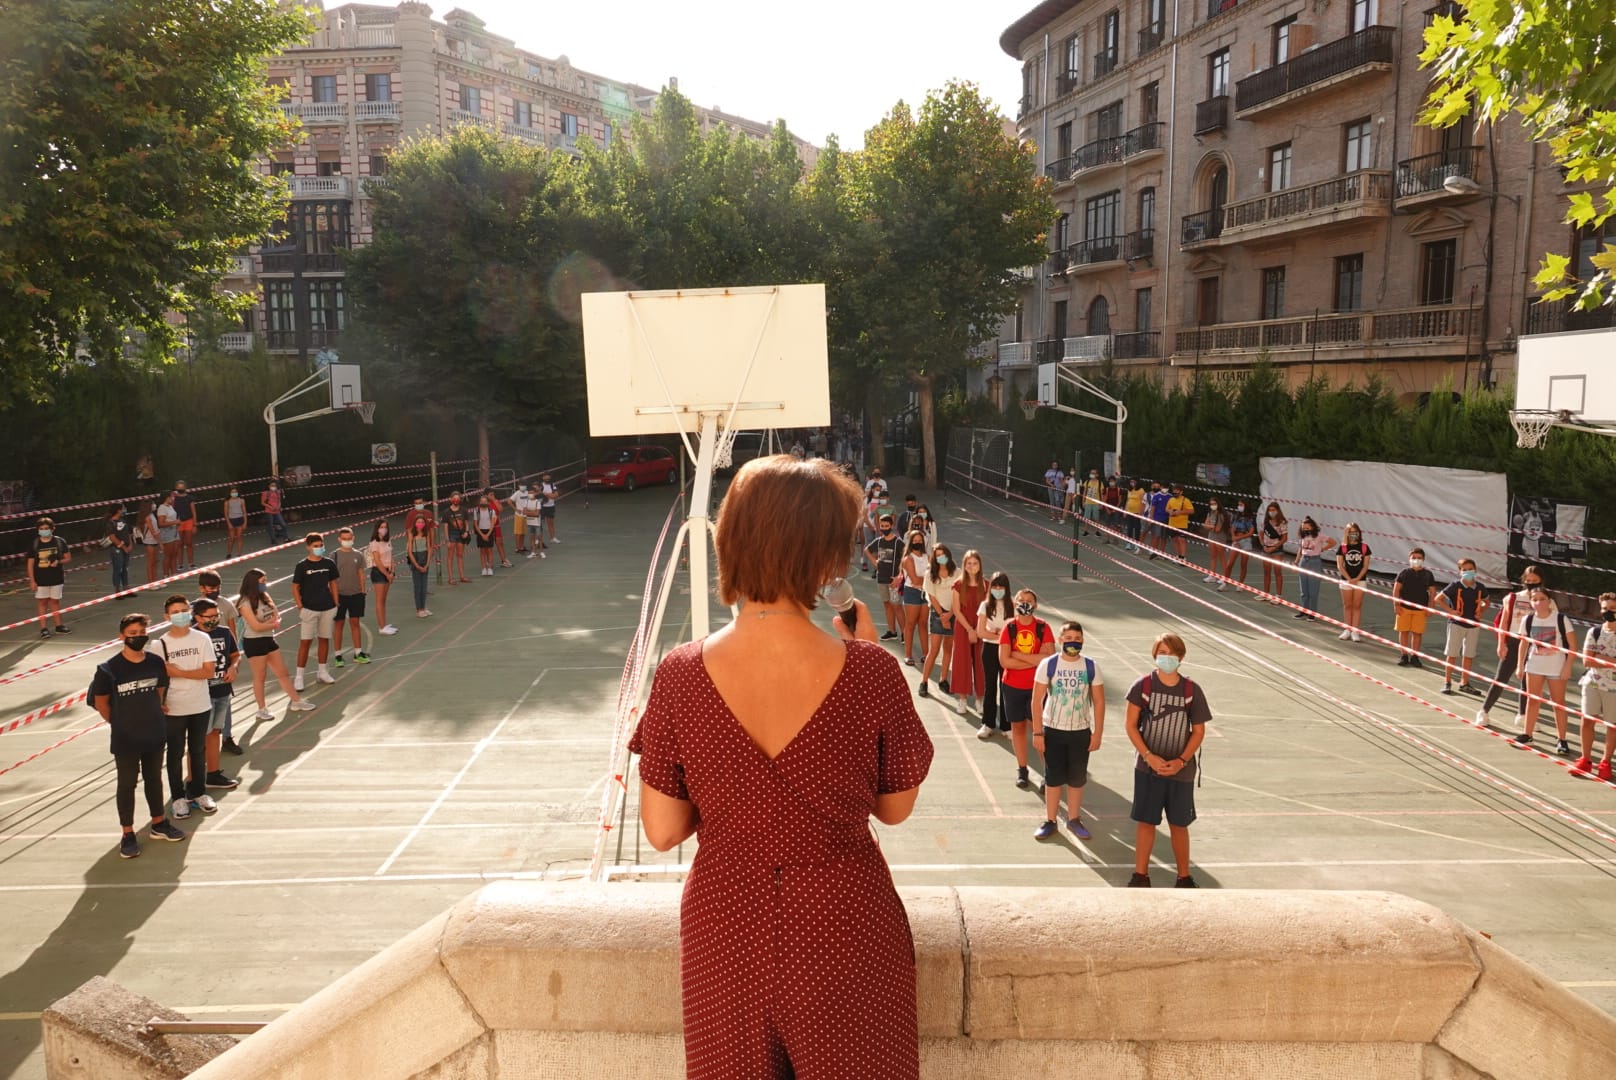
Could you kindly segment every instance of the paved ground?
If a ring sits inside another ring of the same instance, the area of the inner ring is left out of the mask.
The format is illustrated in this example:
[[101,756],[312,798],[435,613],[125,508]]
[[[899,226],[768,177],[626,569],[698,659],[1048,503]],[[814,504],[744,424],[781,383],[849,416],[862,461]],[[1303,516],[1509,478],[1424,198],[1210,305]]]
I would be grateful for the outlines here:
[[[214,817],[185,822],[190,841],[148,845],[140,860],[119,860],[105,732],[94,731],[0,777],[0,894],[6,925],[0,956],[0,1076],[41,1078],[37,1011],[96,973],[197,1015],[267,1018],[299,1001],[491,877],[578,869],[589,857],[624,649],[640,612],[646,561],[671,496],[665,488],[562,507],[562,545],[548,558],[432,594],[432,619],[410,619],[406,588],[393,614],[401,634],[372,641],[377,660],[315,694],[320,709],[237,730],[249,754],[226,762],[244,779]],[[1616,794],[1264,634],[1276,632],[1434,701],[1439,678],[1398,668],[1387,652],[1296,623],[1278,608],[1210,591],[1195,574],[1123,555],[1124,568],[1092,559],[1116,584],[1070,577],[1061,544],[1001,506],[954,495],[943,507],[943,539],[1040,590],[1046,618],[1081,617],[1094,655],[1117,688],[1144,669],[1149,639],[1172,626],[1190,642],[1186,669],[1201,685],[1216,716],[1193,835],[1197,876],[1204,887],[1388,888],[1437,903],[1605,1008],[1616,1012],[1616,910],[1609,904],[1616,847]],[[1130,761],[1115,713],[1085,802],[1095,840],[1035,843],[1040,800],[1013,787],[1013,762],[1005,741],[981,742],[958,707],[919,703],[939,753],[913,819],[879,834],[899,880],[1118,887],[1131,870]],[[112,636],[115,620],[91,614],[74,637],[40,644],[28,630],[0,634],[0,672],[15,672]],[[86,685],[90,667],[82,661],[0,688],[0,723]],[[91,724],[81,707],[0,738],[0,769]],[[617,863],[674,866],[692,851],[657,855],[628,829],[611,850]],[[0,623],[18,617],[26,597],[0,596]],[[1385,627],[1387,615],[1371,608],[1369,626]]]

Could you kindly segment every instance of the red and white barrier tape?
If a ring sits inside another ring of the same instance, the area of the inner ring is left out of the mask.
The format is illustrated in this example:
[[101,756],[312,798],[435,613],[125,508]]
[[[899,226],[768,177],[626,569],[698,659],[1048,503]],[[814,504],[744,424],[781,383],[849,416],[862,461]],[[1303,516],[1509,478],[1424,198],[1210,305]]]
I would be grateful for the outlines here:
[[[31,762],[60,747],[68,744],[82,736],[91,732],[103,726],[105,721],[99,720],[52,744],[38,750],[26,757],[0,770],[0,777]],[[70,701],[58,704],[71,704]],[[78,697],[83,698],[82,692]]]

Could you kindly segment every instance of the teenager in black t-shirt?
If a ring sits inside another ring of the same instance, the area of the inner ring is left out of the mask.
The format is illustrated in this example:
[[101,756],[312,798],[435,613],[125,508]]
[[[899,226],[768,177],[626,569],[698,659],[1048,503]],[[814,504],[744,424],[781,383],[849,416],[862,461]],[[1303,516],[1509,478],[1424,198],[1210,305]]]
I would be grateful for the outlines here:
[[64,566],[72,557],[64,540],[55,535],[53,520],[44,516],[37,522],[37,538],[30,548],[26,566],[27,578],[34,593],[42,638],[51,638],[51,622],[54,618],[56,634],[67,634],[69,630],[62,621],[60,610],[65,584]]
[[1336,564],[1343,607],[1343,617],[1346,627],[1339,636],[1341,640],[1361,641],[1360,634],[1363,602],[1366,592],[1371,554],[1369,546],[1364,542],[1361,528],[1356,522],[1346,525],[1342,542],[1336,550]]
[[293,684],[296,690],[304,690],[304,671],[312,643],[318,640],[318,681],[325,683],[336,682],[327,668],[338,600],[338,570],[334,561],[326,557],[323,534],[312,532],[305,537],[307,556],[294,567],[292,583],[294,602],[300,611],[300,638]]
[[898,565],[903,553],[902,538],[893,529],[893,514],[882,511],[877,520],[879,534],[864,550],[875,566],[876,580],[880,588],[887,625],[887,629],[881,640],[892,640],[899,636],[897,628],[900,620],[900,608],[898,594],[894,592],[893,586],[898,577]]
[[111,574],[111,588],[114,593],[125,592],[130,588],[128,573],[129,562],[133,544],[133,531],[121,505],[115,505],[109,510],[103,544],[108,551]]
[[131,858],[140,855],[140,846],[134,835],[134,797],[137,778],[143,779],[152,835],[170,841],[183,841],[187,836],[167,820],[164,811],[164,754],[166,735],[165,699],[169,680],[163,660],[146,652],[148,619],[142,614],[128,614],[120,620],[119,631],[123,646],[118,653],[96,668],[90,691],[91,702],[109,726],[111,751],[117,768],[115,801],[122,830],[120,857]]

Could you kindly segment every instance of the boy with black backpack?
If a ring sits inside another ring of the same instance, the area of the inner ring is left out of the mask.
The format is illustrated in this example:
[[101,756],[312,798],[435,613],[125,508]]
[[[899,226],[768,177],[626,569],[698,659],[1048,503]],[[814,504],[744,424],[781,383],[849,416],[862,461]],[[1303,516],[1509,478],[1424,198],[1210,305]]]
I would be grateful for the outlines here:
[[1104,723],[1104,681],[1093,658],[1082,658],[1083,632],[1081,625],[1071,620],[1062,626],[1058,653],[1041,661],[1035,669],[1032,708],[1032,738],[1044,761],[1046,820],[1035,832],[1035,839],[1044,840],[1056,834],[1056,820],[1063,786],[1066,793],[1068,827],[1079,840],[1091,839],[1091,834],[1080,822],[1080,809],[1087,778],[1089,755],[1100,747]]
[[1136,866],[1128,887],[1151,887],[1149,863],[1163,813],[1167,818],[1177,870],[1176,888],[1198,888],[1190,873],[1189,826],[1195,820],[1194,783],[1198,770],[1195,759],[1211,716],[1201,689],[1178,670],[1187,650],[1181,637],[1169,632],[1158,636],[1152,646],[1153,671],[1136,682],[1127,695],[1126,733],[1136,751],[1135,780],[1131,817],[1136,823]]

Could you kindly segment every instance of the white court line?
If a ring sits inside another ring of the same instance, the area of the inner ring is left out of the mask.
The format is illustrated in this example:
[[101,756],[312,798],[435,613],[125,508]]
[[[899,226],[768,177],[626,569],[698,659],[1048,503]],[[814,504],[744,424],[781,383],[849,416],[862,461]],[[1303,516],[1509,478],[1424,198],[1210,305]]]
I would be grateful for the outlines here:
[[382,876],[387,872],[449,796],[475,763],[486,748],[494,742],[500,731],[524,704],[532,692],[544,678],[549,669],[543,669],[522,693],[516,702],[489,734],[479,741],[464,764],[423,814],[416,826],[400,842],[375,872],[375,876]]

